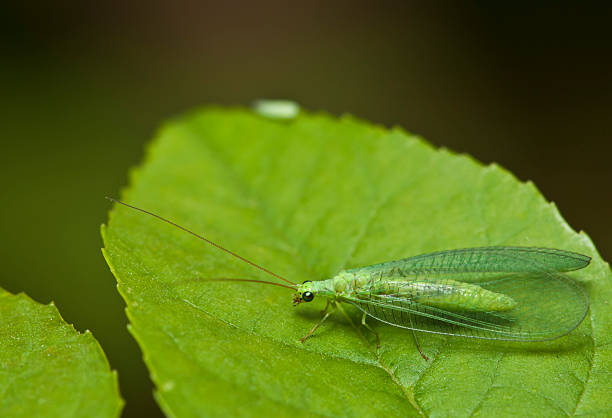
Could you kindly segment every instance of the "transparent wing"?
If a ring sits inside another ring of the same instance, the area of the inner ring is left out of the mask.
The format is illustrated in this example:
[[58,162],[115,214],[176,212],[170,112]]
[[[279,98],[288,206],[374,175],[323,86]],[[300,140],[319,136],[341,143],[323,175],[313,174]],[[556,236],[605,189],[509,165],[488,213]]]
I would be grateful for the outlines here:
[[[367,314],[379,320],[395,326],[427,332],[485,339],[528,341],[540,341],[558,338],[570,332],[578,326],[585,317],[589,306],[588,297],[580,285],[570,278],[557,272],[577,269],[586,266],[590,258],[581,255],[560,250],[518,247],[489,247],[461,250],[454,250],[425,255],[350,271],[368,272],[371,276],[368,293],[345,299]],[[476,311],[459,307],[445,309],[427,304],[427,298],[449,297],[444,288],[457,289],[457,283],[461,281],[477,285],[484,289],[511,297],[517,303],[512,309],[505,311]],[[418,297],[407,297],[405,288],[429,280],[436,280],[440,294],[429,292]],[[385,293],[379,292],[381,282],[385,282]],[[446,282],[448,286],[440,286]]]
[[591,258],[585,255],[558,249],[531,247],[511,247],[496,246],[473,248],[459,249],[430,253],[403,259],[347,270],[352,273],[367,273],[389,275],[408,275],[418,273],[434,274],[439,273],[489,273],[496,272],[503,273],[536,272],[546,271],[551,272],[565,272],[585,268],[590,262]]

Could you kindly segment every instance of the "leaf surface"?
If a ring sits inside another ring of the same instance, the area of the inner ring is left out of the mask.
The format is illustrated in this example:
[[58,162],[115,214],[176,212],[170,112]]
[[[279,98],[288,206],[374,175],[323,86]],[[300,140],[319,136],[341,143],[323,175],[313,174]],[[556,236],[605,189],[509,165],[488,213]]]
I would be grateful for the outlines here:
[[[426,362],[418,355],[411,332],[371,321],[383,343],[378,355],[373,348],[373,336],[366,334],[367,344],[341,315],[334,315],[304,345],[299,341],[320,317],[323,299],[293,308],[289,289],[248,283],[206,282],[199,278],[234,277],[270,280],[265,274],[171,226],[124,207],[114,208],[104,232],[105,256],[118,281],[132,326],[156,385],[159,404],[171,416],[275,415],[280,416],[413,416],[576,415],[612,413],[608,402],[612,379],[612,306],[612,274],[586,235],[570,229],[552,204],[546,201],[532,183],[522,183],[497,165],[483,166],[471,158],[436,149],[399,129],[388,130],[347,116],[339,119],[322,114],[301,113],[294,121],[273,121],[244,110],[207,108],[166,124],[150,147],[144,164],[132,172],[130,187],[121,195],[124,201],[151,210],[197,232],[295,282],[328,278],[342,270],[450,248],[498,245],[523,245],[561,248],[593,256],[592,266],[571,275],[588,289],[592,305],[587,319],[571,335],[547,343],[497,343],[421,334],[419,340],[431,360]],[[346,308],[354,323],[360,321],[357,311]]]
[[120,398],[116,373],[111,371],[107,360],[101,348],[90,332],[79,333],[70,325],[66,324],[53,304],[45,305],[38,304],[24,294],[13,295],[0,288],[0,417],[115,417],[119,415],[123,402]]

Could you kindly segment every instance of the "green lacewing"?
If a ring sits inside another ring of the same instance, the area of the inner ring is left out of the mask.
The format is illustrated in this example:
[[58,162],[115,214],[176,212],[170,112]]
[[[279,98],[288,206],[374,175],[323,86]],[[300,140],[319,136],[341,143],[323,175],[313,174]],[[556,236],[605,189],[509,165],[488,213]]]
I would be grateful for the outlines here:
[[[589,307],[589,299],[583,288],[564,273],[584,268],[589,265],[591,257],[559,249],[528,247],[495,246],[447,250],[342,271],[328,279],[297,284],[169,220],[146,210],[109,198],[112,201],[152,216],[172,225],[245,262],[284,283],[240,278],[221,278],[208,280],[253,282],[284,287],[295,291],[293,301],[295,305],[311,301],[316,297],[326,298],[328,302],[322,318],[301,340],[305,341],[331,315],[330,306],[346,315],[340,303],[350,304],[363,313],[362,324],[375,334],[380,347],[379,335],[365,323],[366,316],[390,325],[415,331],[492,340],[523,341],[544,341],[559,338],[574,330],[584,319]],[[416,344],[423,357],[427,359],[421,350],[415,335]]]

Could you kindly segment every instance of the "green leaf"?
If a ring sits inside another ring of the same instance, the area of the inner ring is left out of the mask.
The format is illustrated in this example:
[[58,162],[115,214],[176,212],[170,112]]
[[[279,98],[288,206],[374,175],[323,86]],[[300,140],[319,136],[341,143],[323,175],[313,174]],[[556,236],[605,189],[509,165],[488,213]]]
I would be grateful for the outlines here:
[[123,403],[120,397],[116,373],[111,371],[107,360],[100,346],[89,331],[80,334],[70,325],[66,324],[53,304],[45,305],[38,304],[24,294],[13,295],[0,288],[0,417],[114,417],[119,415]]
[[[144,164],[132,173],[130,188],[123,193],[123,199],[188,227],[295,282],[328,278],[341,270],[437,250],[484,245],[521,245],[558,247],[594,256],[591,267],[574,275],[590,292],[592,307],[586,321],[567,337],[546,343],[495,343],[424,334],[418,336],[431,361],[421,359],[410,332],[371,321],[380,334],[382,345],[379,356],[339,314],[332,317],[304,345],[299,341],[319,318],[325,301],[319,300],[293,308],[288,289],[249,283],[205,282],[197,278],[215,277],[272,278],[170,225],[122,206],[111,211],[108,228],[103,229],[105,256],[118,281],[132,326],[157,389],[157,400],[169,416],[277,415],[374,416],[564,415],[611,414],[612,360],[612,274],[586,235],[570,230],[553,204],[546,202],[532,183],[522,183],[496,165],[484,167],[468,157],[434,149],[425,142],[398,129],[388,130],[347,117],[337,119],[326,115],[302,113],[293,121],[273,121],[247,111],[210,108],[196,112],[166,125],[151,146]],[[349,311],[358,322],[357,312]]]

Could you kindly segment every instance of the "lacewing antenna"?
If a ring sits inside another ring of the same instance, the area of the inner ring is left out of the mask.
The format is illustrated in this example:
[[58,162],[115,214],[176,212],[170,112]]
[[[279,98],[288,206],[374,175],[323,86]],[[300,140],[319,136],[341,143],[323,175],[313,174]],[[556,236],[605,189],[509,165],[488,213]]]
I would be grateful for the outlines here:
[[[292,286],[285,286],[295,290],[296,284],[281,276],[259,265],[212,241],[186,228],[163,217],[154,213],[126,203],[110,197],[106,197],[108,200],[141,212],[156,218],[182,230],[219,249],[266,273],[291,285]],[[278,283],[261,281],[248,279],[232,279],[239,281],[248,281],[279,285]],[[225,281],[229,279],[221,279]]]
[[205,278],[201,280],[214,281],[227,281],[248,282],[259,283],[273,285],[294,290],[298,288],[294,285],[290,286],[283,284],[275,282],[259,280],[254,279],[238,278]]

